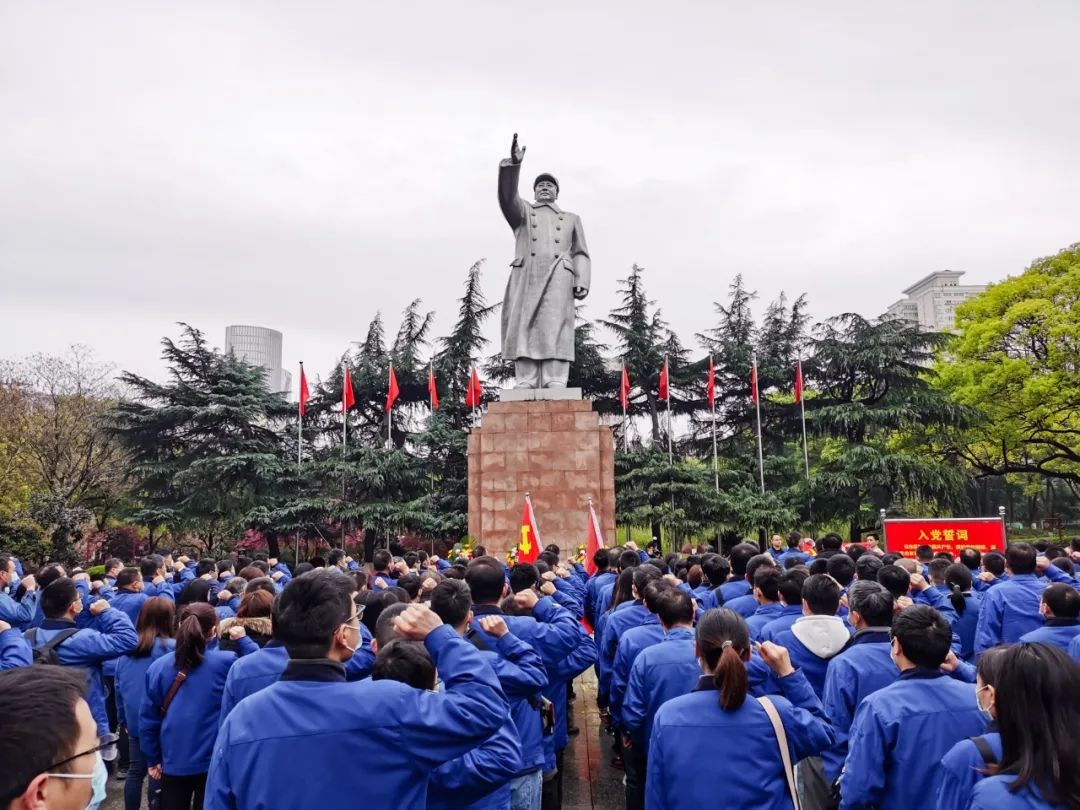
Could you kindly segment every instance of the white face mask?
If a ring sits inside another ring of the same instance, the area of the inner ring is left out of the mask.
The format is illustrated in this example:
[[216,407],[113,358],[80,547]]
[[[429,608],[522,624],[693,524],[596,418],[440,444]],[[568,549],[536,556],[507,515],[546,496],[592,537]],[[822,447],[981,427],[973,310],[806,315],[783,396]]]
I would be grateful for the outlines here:
[[108,772],[100,752],[95,754],[96,760],[93,772],[88,774],[52,773],[48,774],[51,778],[64,779],[85,779],[92,780],[92,793],[90,801],[87,806],[87,810],[97,810],[106,798]]

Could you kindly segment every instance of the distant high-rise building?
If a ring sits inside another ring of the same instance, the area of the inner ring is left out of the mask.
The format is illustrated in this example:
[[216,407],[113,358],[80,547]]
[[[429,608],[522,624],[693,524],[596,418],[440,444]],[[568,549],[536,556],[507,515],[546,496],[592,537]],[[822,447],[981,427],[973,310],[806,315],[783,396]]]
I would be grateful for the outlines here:
[[903,291],[905,297],[892,304],[885,313],[885,318],[905,320],[916,324],[928,331],[952,331],[955,327],[955,311],[958,305],[985,290],[986,285],[958,285],[958,280],[965,272],[945,270],[933,272]]
[[282,332],[263,327],[246,325],[227,326],[225,344],[225,350],[250,365],[261,367],[266,370],[266,382],[268,390],[288,396],[291,394],[292,374],[282,368]]

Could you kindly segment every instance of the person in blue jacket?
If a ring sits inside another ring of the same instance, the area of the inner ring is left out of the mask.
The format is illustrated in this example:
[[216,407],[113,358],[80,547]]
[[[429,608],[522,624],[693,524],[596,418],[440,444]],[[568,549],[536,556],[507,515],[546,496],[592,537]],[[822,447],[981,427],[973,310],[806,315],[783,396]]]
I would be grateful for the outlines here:
[[[853,584],[848,594],[850,621],[855,632],[839,653],[828,661],[822,698],[823,705],[835,731],[836,743],[822,753],[823,779],[826,786],[833,786],[839,777],[848,749],[848,737],[857,708],[866,696],[892,683],[900,674],[892,658],[890,633],[895,601],[892,594],[877,582],[861,581]],[[809,782],[813,779],[808,776],[804,781]]]
[[[664,702],[655,715],[649,744],[646,786],[647,810],[694,810],[717,806],[777,810],[790,810],[792,805],[777,738],[762,700],[749,698],[746,664],[751,655],[751,643],[745,622],[738,614],[726,609],[707,610],[697,624],[696,643],[703,675],[692,692]],[[793,667],[785,649],[767,641],[756,649],[771,669],[781,694],[767,698],[779,716],[787,738],[792,762],[816,754],[833,743],[833,732],[820,703],[801,672]],[[702,752],[709,752],[703,763]]]
[[1010,578],[986,592],[983,599],[975,635],[974,650],[976,655],[993,646],[1018,641],[1023,635],[1042,626],[1043,618],[1040,612],[1041,595],[1046,585],[1036,575],[1037,561],[1035,548],[1028,543],[1014,543],[1006,550],[1006,569]]
[[[425,605],[411,604],[395,619],[397,636],[423,644],[436,666],[442,683],[440,692],[421,690],[390,680],[346,682],[343,665],[360,643],[359,618],[351,595],[352,579],[319,569],[294,578],[282,592],[275,617],[275,632],[285,643],[290,659],[280,680],[240,702],[223,722],[215,747],[207,785],[207,803],[213,808],[322,807],[423,808],[430,771],[474,749],[502,727],[510,709],[494,672],[474,646],[459,636]],[[314,773],[326,775],[320,779],[297,778]]]
[[792,662],[805,675],[818,697],[823,694],[828,662],[848,643],[851,634],[848,626],[836,614],[840,604],[840,588],[836,580],[827,574],[817,574],[806,578],[802,590],[803,616],[795,621],[789,629],[773,635],[774,642],[788,650]]
[[[654,595],[656,612],[665,634],[661,642],[643,649],[633,661],[622,706],[620,725],[624,733],[623,746],[626,771],[625,791],[628,810],[644,807],[647,764],[647,749],[655,714],[663,703],[670,699],[690,692],[696,684],[701,673],[697,662],[693,626],[695,607],[693,601],[679,589],[663,588]],[[647,588],[647,597],[657,583],[651,583]]]
[[749,560],[745,570],[744,577],[747,583],[747,588],[745,594],[725,599],[724,606],[740,614],[746,620],[755,613],[761,605],[754,593],[754,578],[758,570],[764,567],[779,568],[772,556],[766,553],[756,555]]
[[786,551],[786,545],[783,537],[778,534],[773,534],[770,538],[769,545],[766,551],[778,565],[783,565],[781,561]]
[[20,632],[6,621],[0,619],[0,671],[26,666],[32,664],[32,651],[29,645]]
[[777,587],[782,608],[777,616],[760,628],[756,641],[774,641],[776,636],[789,629],[800,618],[804,615],[802,599],[802,588],[809,575],[807,568],[799,567],[784,571]]
[[975,784],[996,768],[1001,759],[1001,742],[996,723],[996,690],[1001,663],[1003,659],[1001,655],[1008,647],[1004,645],[985,650],[978,660],[976,680],[976,697],[978,705],[989,723],[985,734],[961,740],[946,754],[941,763],[942,775],[937,795],[936,810],[967,810]]
[[1055,583],[1048,586],[1043,592],[1040,604],[1040,611],[1044,619],[1044,625],[1027,633],[1019,639],[1022,643],[1047,643],[1066,651],[1074,639],[1080,636],[1080,593],[1068,585],[1060,583]]
[[662,641],[665,636],[665,630],[659,621],[658,612],[658,597],[665,590],[676,587],[667,579],[656,579],[644,586],[643,603],[649,613],[657,616],[657,621],[629,629],[623,634],[618,643],[612,671],[610,690],[610,711],[618,719],[634,659],[645,649]]
[[953,629],[960,641],[960,648],[958,655],[962,660],[969,663],[974,661],[974,641],[982,600],[982,594],[973,588],[973,578],[968,567],[963,564],[958,563],[947,566],[944,573],[944,581],[949,593],[949,598],[954,610],[956,618],[952,621]]
[[976,702],[974,686],[949,677],[941,668],[951,650],[952,632],[948,622],[939,612],[925,605],[910,605],[895,616],[892,625],[891,656],[901,674],[895,682],[867,696],[858,707],[849,736],[849,750],[840,781],[840,810],[908,810],[922,805],[936,795],[942,776],[939,762],[958,740],[984,733],[986,722]]
[[[468,789],[462,782],[478,758],[487,763],[490,771],[482,784],[472,790],[479,804],[472,808],[495,806],[500,799],[489,794],[496,788],[512,810],[539,810],[545,753],[543,744],[542,689],[550,682],[542,659],[537,651],[511,633],[503,615],[491,614],[476,619],[477,629],[473,629],[472,597],[467,585],[459,580],[447,580],[438,584],[432,592],[430,606],[442,621],[476,646],[495,673],[510,704],[510,721],[518,755],[506,779],[501,782],[495,778],[496,773],[505,773],[506,763],[497,760],[506,731],[506,723],[491,741],[491,747],[481,753],[465,755],[468,762],[463,764],[464,774],[455,770],[457,760],[444,764],[432,775],[432,789],[437,787],[442,797],[438,803],[441,807],[455,792]],[[429,792],[429,808],[433,804]],[[480,794],[487,796],[481,802]],[[493,640],[490,648],[487,639]]]
[[1069,646],[1068,652],[1071,657],[1078,662],[1080,662],[1080,635],[1072,640]]
[[[756,544],[746,543],[740,543],[733,547],[729,553],[728,561],[730,568],[730,573],[726,580],[715,588],[712,593],[701,601],[701,610],[708,610],[723,605],[739,597],[749,595],[751,591],[751,585],[746,579],[746,569],[750,560],[758,554],[759,550]],[[711,581],[713,574],[708,574]]]
[[[650,582],[661,579],[663,575],[658,567],[650,563],[645,563],[634,568],[632,579],[632,603],[623,609],[617,609],[610,613],[603,626],[602,634],[598,640],[598,668],[601,675],[599,686],[609,706],[611,697],[611,680],[613,676],[615,656],[617,652],[619,640],[628,629],[646,624],[659,624],[655,614],[649,612],[643,601],[642,595],[645,588]],[[617,719],[612,713],[613,721]]]
[[745,617],[753,640],[759,640],[762,630],[769,624],[783,615],[785,607],[781,601],[780,584],[785,572],[778,566],[762,566],[757,569],[754,576],[754,588],[753,595],[758,606],[752,615]]
[[[18,579],[14,559],[8,555],[0,555],[0,619],[20,630],[30,627],[38,611],[38,602],[40,594],[36,580],[31,576]],[[13,598],[14,590],[13,585],[17,580],[24,586],[24,593],[18,601]],[[12,590],[10,595],[5,591]]]
[[796,562],[792,564],[806,565],[810,560],[810,556],[800,549],[803,538],[801,534],[797,531],[792,531],[787,534],[786,542],[787,548],[778,561],[781,566],[785,568],[790,568],[789,560],[795,560]]
[[126,614],[112,608],[107,600],[97,600],[87,609],[87,626],[79,627],[75,619],[83,614],[83,596],[72,579],[61,576],[44,589],[41,599],[41,606],[45,617],[40,626],[27,631],[25,637],[32,648],[39,648],[65,634],[63,640],[57,642],[54,651],[60,665],[82,669],[86,672],[88,683],[87,701],[98,724],[100,736],[106,736],[110,733],[102,671],[102,663],[130,652],[138,644],[135,629]]
[[[641,561],[636,551],[627,548],[618,554],[616,569],[616,578],[598,586],[594,613],[596,619],[595,628],[601,620],[601,616],[609,611],[618,582],[618,577],[624,572],[640,565]],[[613,555],[616,550],[612,549]]]
[[[130,654],[117,660],[116,676],[118,719],[127,726],[129,753],[129,766],[125,777],[124,792],[125,810],[139,810],[141,803],[142,783],[147,774],[148,766],[139,741],[140,730],[139,717],[146,690],[146,673],[154,661],[175,649],[175,606],[172,599],[160,596],[144,600],[135,623],[139,643]],[[147,800],[151,810],[158,810],[159,781],[151,777],[147,786]]]
[[1006,572],[1006,560],[1005,555],[998,551],[991,551],[981,556],[981,564],[982,572],[975,575],[975,579],[973,583],[974,588],[980,592],[984,593],[994,587],[1008,580],[1009,576]]
[[[218,729],[222,693],[229,669],[238,657],[236,653],[210,648],[209,643],[218,636],[218,619],[214,609],[204,602],[192,602],[179,611],[174,651],[166,653],[149,666],[146,676],[146,689],[139,709],[139,739],[149,776],[161,781],[161,810],[202,809],[207,773]],[[243,627],[234,627],[229,633],[243,655],[259,649],[245,634]]]
[[595,627],[597,602],[600,589],[607,585],[613,585],[617,573],[612,569],[611,550],[603,548],[597,550],[593,556],[593,562],[597,569],[596,573],[586,582],[585,616],[590,625]]
[[1021,643],[1004,650],[992,698],[1001,740],[1001,755],[996,774],[981,780],[973,788],[970,810],[1033,810],[1080,807],[1080,740],[1076,733],[1075,718],[1080,717],[1080,667],[1058,648],[1049,645]]

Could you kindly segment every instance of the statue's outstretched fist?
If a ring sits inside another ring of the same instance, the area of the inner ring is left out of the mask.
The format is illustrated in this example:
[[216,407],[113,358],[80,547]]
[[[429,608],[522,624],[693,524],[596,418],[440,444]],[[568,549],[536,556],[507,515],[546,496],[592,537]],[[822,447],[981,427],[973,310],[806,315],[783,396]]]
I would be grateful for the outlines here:
[[523,159],[526,147],[518,145],[518,134],[514,133],[511,146],[511,159],[513,163],[521,163]]

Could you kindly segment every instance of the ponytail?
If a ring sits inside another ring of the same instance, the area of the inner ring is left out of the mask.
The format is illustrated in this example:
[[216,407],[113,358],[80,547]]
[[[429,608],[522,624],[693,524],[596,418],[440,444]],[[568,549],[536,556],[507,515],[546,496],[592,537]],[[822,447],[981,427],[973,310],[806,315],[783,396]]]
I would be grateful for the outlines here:
[[742,706],[748,694],[749,684],[744,658],[749,655],[750,645],[748,627],[740,615],[729,609],[708,610],[697,623],[697,646],[708,669],[712,671],[715,685],[720,694],[719,703],[725,711],[734,711]]
[[175,663],[178,669],[194,669],[203,663],[206,651],[207,637],[218,624],[218,619],[214,610],[206,603],[193,603],[185,606],[180,612],[176,636]]
[[952,605],[958,615],[963,615],[968,607],[964,596],[965,592],[970,592],[973,584],[973,579],[970,571],[965,565],[955,563],[948,566],[944,572],[944,581],[949,587],[951,592],[949,598]]
[[960,586],[955,583],[951,585],[951,592],[949,598],[952,605],[958,615],[963,615],[967,606]]

